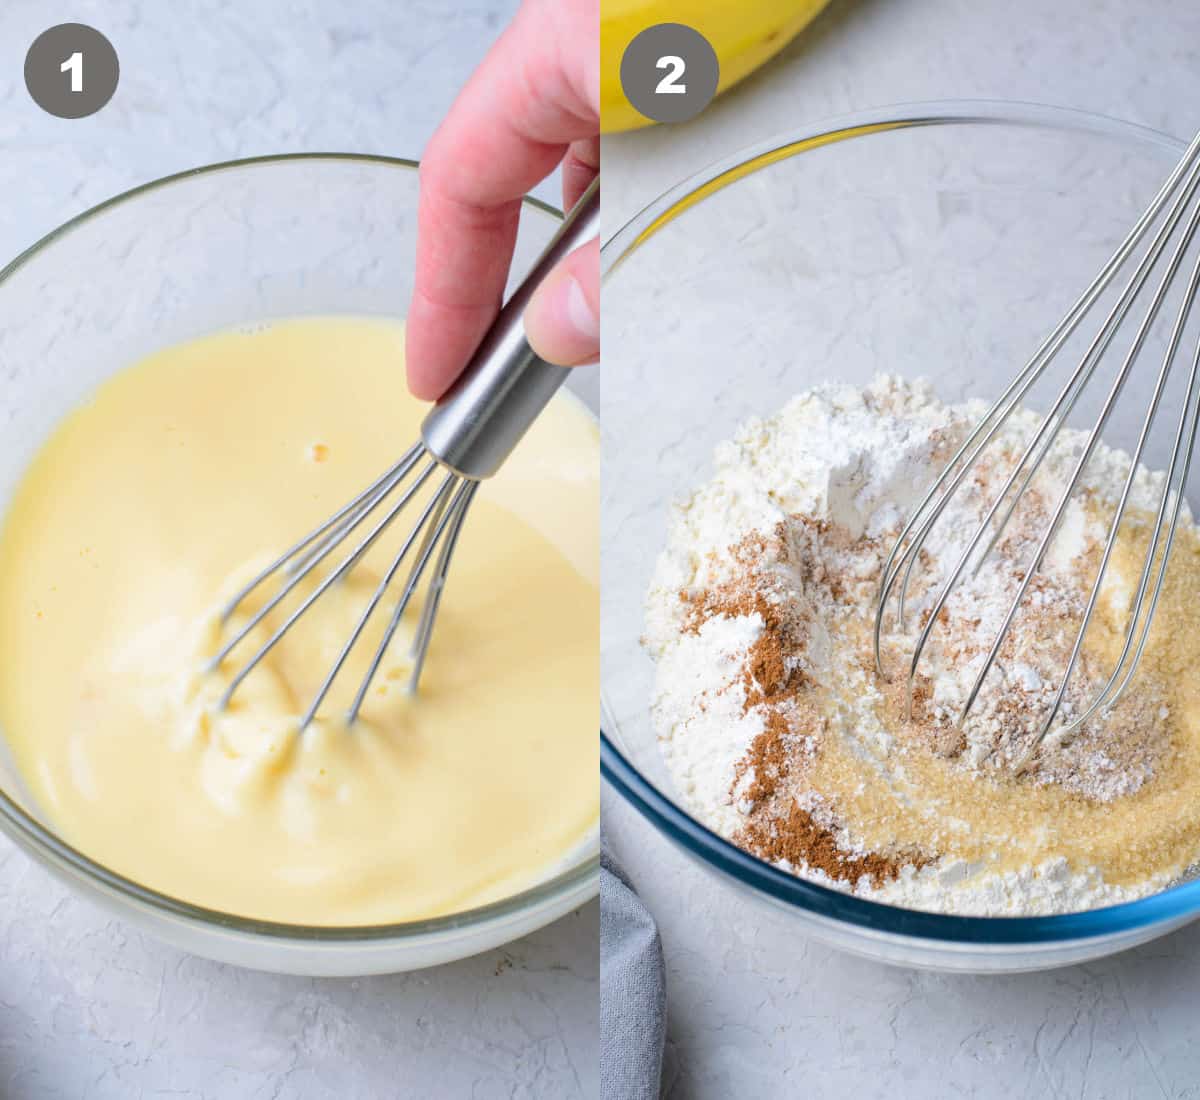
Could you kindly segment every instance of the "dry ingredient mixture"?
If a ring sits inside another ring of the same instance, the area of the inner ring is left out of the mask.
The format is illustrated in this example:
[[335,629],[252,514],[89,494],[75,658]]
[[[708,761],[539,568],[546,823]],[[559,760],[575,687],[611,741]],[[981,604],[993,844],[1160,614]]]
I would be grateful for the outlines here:
[[[1064,430],[999,541],[977,572],[967,571],[933,628],[916,678],[911,717],[906,715],[908,661],[938,593],[1040,421],[1019,409],[956,494],[925,544],[911,578],[902,625],[892,603],[882,643],[888,681],[875,674],[872,632],[880,572],[903,523],[981,413],[983,405],[945,406],[927,384],[882,376],[865,389],[829,384],[797,397],[772,418],[748,422],[716,452],[716,476],[679,506],[648,597],[644,643],[657,663],[653,716],[667,764],[686,807],[709,827],[785,870],[870,898],[911,908],[981,915],[1039,914],[1074,911],[1145,896],[1179,880],[1200,858],[1200,637],[1189,593],[1200,589],[1200,537],[1186,509],[1145,655],[1131,686],[1107,715],[1097,714],[1067,739],[1053,732],[1031,756],[1026,755],[1060,683],[1129,466],[1128,454],[1099,445],[974,706],[961,728],[955,722],[1080,454],[1084,433]],[[1118,662],[1164,476],[1139,469],[1095,616],[1060,714],[1067,721],[1083,713]]]

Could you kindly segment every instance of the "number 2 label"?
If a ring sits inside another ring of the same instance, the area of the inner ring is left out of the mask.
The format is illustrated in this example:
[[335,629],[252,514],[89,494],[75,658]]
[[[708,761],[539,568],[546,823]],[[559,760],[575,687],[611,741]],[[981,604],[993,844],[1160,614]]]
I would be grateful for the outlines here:
[[60,67],[61,72],[70,72],[71,76],[70,89],[72,93],[83,93],[83,56],[81,52],[74,52]]
[[655,89],[656,94],[686,94],[687,90],[686,84],[678,83],[680,77],[684,75],[686,66],[683,58],[676,55],[667,55],[659,58],[655,67],[660,70],[666,69],[670,70],[658,83]]

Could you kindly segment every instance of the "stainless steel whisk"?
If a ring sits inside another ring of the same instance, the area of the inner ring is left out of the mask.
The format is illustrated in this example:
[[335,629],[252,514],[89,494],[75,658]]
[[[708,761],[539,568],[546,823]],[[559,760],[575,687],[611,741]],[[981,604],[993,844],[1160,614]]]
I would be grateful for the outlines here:
[[[1200,138],[1196,136],[1152,202],[1102,269],[961,445],[904,526],[883,568],[873,631],[876,669],[884,677],[880,645],[886,610],[894,592],[898,594],[896,615],[902,625],[906,590],[921,548],[951,499],[1031,386],[1039,379],[1109,285],[1123,272],[1132,269],[1117,298],[944,583],[918,636],[907,674],[909,716],[920,659],[940,613],[973,560],[977,570],[999,541],[1006,526],[1139,294],[1157,272],[1153,293],[1049,523],[1032,556],[1018,590],[956,719],[960,728],[976,700],[1049,547],[1073,493],[1167,297],[1200,224]],[[1056,732],[1066,738],[1098,712],[1106,713],[1130,684],[1144,650],[1161,591],[1178,524],[1200,416],[1200,342],[1192,353],[1184,400],[1180,408],[1171,457],[1119,657],[1110,676],[1084,709]],[[1166,349],[1080,625],[1055,696],[1021,762],[1026,762],[1050,731],[1063,705],[1111,558],[1139,464],[1179,350],[1200,282],[1200,257],[1194,263],[1170,331]],[[1135,256],[1149,234],[1149,244]]]
[[415,691],[422,673],[455,546],[480,481],[495,474],[570,372],[539,359],[526,340],[522,317],[531,295],[561,259],[598,234],[599,184],[596,179],[568,214],[558,231],[504,307],[453,387],[428,413],[421,426],[421,438],[395,465],[249,581],[222,610],[222,628],[252,593],[274,576],[282,580],[279,589],[223,644],[209,666],[215,670],[312,572],[361,527],[366,531],[345,556],[235,673],[217,705],[224,710],[246,677],[333,585],[347,576],[422,489],[440,476],[440,481],[382,577],[350,635],[300,721],[301,731],[313,721],[335,680],[414,547],[415,551],[401,593],[349,710],[346,721],[354,722],[402,619],[436,553],[435,562],[414,637],[409,691]]

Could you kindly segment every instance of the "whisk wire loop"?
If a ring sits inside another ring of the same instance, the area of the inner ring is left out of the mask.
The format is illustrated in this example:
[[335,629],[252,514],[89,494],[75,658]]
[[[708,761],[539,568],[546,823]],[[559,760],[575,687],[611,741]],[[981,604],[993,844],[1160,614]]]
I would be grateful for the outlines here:
[[[377,674],[382,661],[437,544],[450,524],[454,524],[455,538],[474,493],[475,483],[467,482],[459,486],[453,503],[448,511],[443,507],[439,508],[439,519],[432,539],[427,540],[422,552],[414,563],[402,594],[372,658],[370,666],[357,691],[347,716],[348,723],[353,723],[357,717],[371,683]],[[427,647],[432,628],[432,618],[422,637]],[[420,669],[414,665],[414,677],[410,682],[410,687],[415,685]],[[423,652],[418,654],[419,665],[423,666],[425,656]],[[453,546],[447,541],[446,546],[452,553]],[[445,486],[448,492],[451,483],[449,478]],[[443,587],[445,578],[443,573],[442,581]]]
[[[1191,170],[1181,201],[1174,206],[1119,296],[1100,329],[1006,481],[959,561],[945,583],[919,639],[909,673],[909,691],[910,697],[919,659],[938,616],[996,515],[1034,453],[1038,455],[1023,486],[1027,486],[1056,439],[1084,388],[1094,374],[1118,329],[1147,281],[1157,259],[1183,214],[1184,207],[1200,185],[1200,161]],[[934,525],[988,443],[994,438],[1015,406],[1014,401],[991,428],[984,446],[976,450],[939,501],[933,513],[901,558],[900,566],[910,568]],[[1052,357],[1048,357],[1017,395],[1017,401],[1048,366]],[[895,577],[888,584],[877,614],[877,632],[882,626],[882,610]],[[1011,510],[1020,499],[1019,493],[1012,501]]]
[[[960,712],[957,725],[961,726],[974,703],[1007,635],[1060,524],[1069,502],[1117,402],[1175,275],[1200,220],[1200,208],[1197,208],[1162,277],[1132,344],[1106,397],[1097,421],[1088,436],[1083,451],[1077,459],[1066,487],[1061,494],[1053,514],[1019,585],[1017,592]],[[1060,693],[1051,716],[1052,721],[1074,667],[1073,659],[1060,687]],[[1086,618],[1072,652],[1077,655],[1087,623]],[[1160,380],[1164,382],[1172,361],[1168,355]],[[1046,726],[1033,743],[1036,748],[1050,727]],[[1095,604],[1094,598],[1089,601],[1087,620]],[[1106,568],[1109,556],[1106,552],[1101,568]],[[1126,485],[1131,485],[1135,464]],[[1182,318],[1186,319],[1186,299]],[[1101,573],[1096,580],[1103,582]],[[1111,535],[1115,539],[1115,525]],[[1176,212],[1182,213],[1182,205]]]
[[[1050,709],[1031,748],[1035,749],[1048,734],[1061,708],[1081,652],[1084,639],[1095,610],[1146,445],[1149,438],[1200,282],[1200,259],[1195,263],[1174,323],[1149,407],[1147,411],[1108,533],[1100,564],[1085,609],[1081,626],[1076,635],[1064,674]],[[1144,595],[1145,581],[1153,562],[1178,454],[1176,451],[1166,478],[1157,513],[1154,534],[1149,544],[1137,595],[1132,606],[1139,606]],[[1168,284],[1200,225],[1200,205],[1192,216],[1174,262],[1163,282]],[[1108,687],[1118,674],[1135,632],[1131,630],[1127,635],[1121,658],[1110,680],[1084,712],[1084,720],[1100,708]],[[1125,372],[1129,370],[1142,345],[1138,340],[1127,358]],[[1084,721],[1077,719],[1063,728],[1064,736],[1081,727]],[[1181,422],[1186,420],[1194,377],[1189,384],[1189,396],[1181,415]]]
[[444,509],[449,495],[458,478],[454,473],[447,473],[438,489],[426,505],[417,523],[405,539],[379,583],[313,700],[301,720],[302,730],[310,724],[347,659],[392,583],[401,565],[415,542],[424,533],[421,550],[418,555],[418,562],[424,555],[436,531],[427,527],[428,522],[437,523]]
[[467,512],[478,486],[477,482],[467,481],[452,508],[453,517],[445,540],[442,545],[410,653],[413,663],[409,684],[409,691],[415,691],[423,669],[443,593],[446,585],[449,568]]
[[254,590],[275,573],[284,568],[294,559],[298,559],[301,553],[335,528],[339,528],[345,519],[362,506],[364,502],[396,479],[404,476],[419,459],[422,452],[421,444],[416,444],[392,467],[372,483],[362,492],[287,550],[243,586],[228,602],[223,609],[220,618],[222,624],[226,623],[237,608]]
[[[319,532],[302,541],[244,588],[222,613],[221,622],[227,622],[234,610],[252,592],[276,572],[287,580],[274,595],[260,607],[220,649],[210,662],[210,668],[217,669],[224,660],[347,536],[405,477],[419,457],[419,452],[412,461],[394,469],[382,483],[378,482],[343,510],[346,518],[321,537]],[[343,565],[343,573],[353,567],[358,558],[351,558]],[[371,544],[366,541],[362,553]]]
[[[999,432],[1004,422],[1092,307],[1142,240],[1185,174],[1195,170],[1200,159],[1200,138],[1198,134],[1151,202],[1092,282],[1076,300],[1067,313],[967,436],[930,487],[903,527],[883,567],[877,600],[877,612],[874,626],[873,649],[877,673],[887,680],[881,657],[881,636],[883,615],[898,571],[909,553],[915,554],[909,536],[922,523],[922,541],[980,456]],[[932,503],[934,507],[933,516],[922,519]]]
[[[1104,319],[937,592],[921,626],[907,672],[907,715],[910,719],[921,657],[948,601],[972,561],[976,574],[997,546],[1022,499],[1164,255],[1169,256],[1098,415],[1030,560],[1024,564],[1016,593],[959,712],[956,724],[961,729],[992,669],[1105,428],[1135,366],[1200,227],[1200,204],[1193,204],[1200,187],[1200,138],[1198,134],[1160,190],[1101,270],[960,445],[906,521],[882,568],[872,639],[876,669],[883,678],[882,635],[888,604],[898,587],[896,620],[903,631],[907,591],[923,546],[952,499],[1028,393],[1144,241],[1151,237]],[[1059,731],[1068,736],[1098,712],[1109,709],[1129,684],[1144,651],[1178,527],[1200,419],[1200,344],[1196,346],[1166,475],[1119,658],[1104,685],[1078,714],[1070,715]],[[1132,494],[1134,483],[1200,288],[1200,258],[1193,267],[1175,317],[1149,405],[1064,673],[1022,763],[1036,751],[1062,711]],[[1157,560],[1159,568],[1151,591],[1149,582]]]
[[[431,459],[399,499],[376,524],[339,566],[323,579],[319,585],[273,633],[232,679],[218,703],[218,709],[225,709],[240,685],[250,673],[282,639],[300,619],[334,584],[345,576],[386,530],[439,466],[436,460]],[[222,651],[227,652],[249,632],[243,629]],[[295,577],[284,588],[289,592],[301,578]],[[359,519],[366,519],[365,513]]]
[[[1197,430],[1200,425],[1200,343],[1198,343],[1188,384],[1188,395],[1182,409],[1170,471],[1160,503],[1154,537],[1147,552],[1137,594],[1133,604],[1135,617],[1141,614],[1147,579],[1157,555],[1159,564],[1156,580],[1145,615],[1141,619],[1138,642],[1131,661],[1126,666],[1125,661],[1131,647],[1132,631],[1127,638],[1115,671],[1094,703],[1070,728],[1077,728],[1102,706],[1110,706],[1127,688],[1136,670],[1148,639],[1151,625],[1163,587],[1184,500],[1184,492],[1193,459]],[[1173,497],[1171,518],[1167,526],[1161,556],[1157,551],[1157,544],[1163,530],[1163,518],[1167,503]],[[1183,453],[1182,472],[1178,483],[1174,483],[1173,476],[1181,449]],[[1124,677],[1114,691],[1112,687],[1124,664]]]

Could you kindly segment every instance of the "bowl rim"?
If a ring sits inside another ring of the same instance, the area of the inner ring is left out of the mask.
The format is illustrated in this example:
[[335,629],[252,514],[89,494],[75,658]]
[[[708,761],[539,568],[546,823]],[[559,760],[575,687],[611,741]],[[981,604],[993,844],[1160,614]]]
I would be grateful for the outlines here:
[[[1140,899],[1095,909],[1048,916],[995,917],[963,916],[914,910],[867,900],[792,875],[746,852],[697,821],[646,778],[603,729],[607,721],[601,716],[601,776],[647,821],[704,864],[785,906],[875,934],[917,942],[962,945],[987,944],[1016,949],[1023,945],[1081,940],[1127,932],[1200,914],[1200,878]],[[602,281],[608,281],[628,257],[671,221],[710,195],[770,165],[822,146],[879,133],[928,126],[989,125],[1090,134],[1131,146],[1151,147],[1181,155],[1187,143],[1160,131],[1096,113],[1029,102],[993,100],[945,100],[893,104],[840,115],[779,134],[724,157],[684,179],[647,204],[606,240],[601,251]],[[611,715],[606,703],[602,676],[602,709]]]
[[[535,885],[492,903],[441,916],[397,923],[344,926],[305,925],[246,917],[197,905],[141,884],[109,868],[62,840],[30,815],[5,792],[0,789],[0,830],[27,852],[38,856],[111,894],[158,913],[225,932],[294,943],[377,943],[472,931],[544,907],[552,909],[559,900],[577,897],[579,905],[599,892],[599,852]],[[243,170],[306,162],[353,163],[408,172],[420,171],[418,160],[370,154],[334,152],[306,152],[264,155],[227,160],[180,171],[129,189],[88,208],[50,231],[0,269],[0,292],[11,277],[58,241],[112,209],[123,206],[146,195],[198,178]],[[522,206],[561,221],[562,212],[550,204],[527,194]]]

